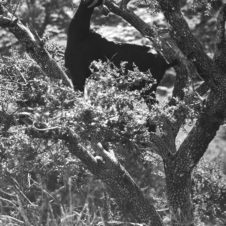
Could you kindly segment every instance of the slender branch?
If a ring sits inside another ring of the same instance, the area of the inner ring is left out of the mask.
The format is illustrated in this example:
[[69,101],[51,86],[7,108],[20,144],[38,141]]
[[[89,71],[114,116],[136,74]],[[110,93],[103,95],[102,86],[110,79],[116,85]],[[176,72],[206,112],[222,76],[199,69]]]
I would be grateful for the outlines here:
[[218,15],[217,20],[217,26],[216,43],[216,47],[214,59],[215,62],[220,68],[223,72],[226,72],[226,49],[225,30],[226,12],[226,4],[224,4],[221,8]]

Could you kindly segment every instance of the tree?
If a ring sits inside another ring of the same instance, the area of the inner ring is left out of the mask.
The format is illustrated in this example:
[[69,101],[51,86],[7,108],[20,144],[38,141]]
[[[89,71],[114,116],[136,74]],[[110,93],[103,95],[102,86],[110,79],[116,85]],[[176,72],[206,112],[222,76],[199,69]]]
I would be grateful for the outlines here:
[[[121,1],[119,5],[111,1],[105,1],[106,7],[112,12],[121,17],[137,29],[144,36],[149,38],[156,49],[169,59],[176,56],[180,64],[176,70],[177,74],[173,95],[170,101],[164,106],[145,106],[145,115],[137,111],[144,102],[136,92],[130,92],[120,88],[119,84],[126,84],[127,80],[121,78],[117,69],[112,70],[108,64],[99,65],[99,76],[98,83],[91,79],[89,91],[91,94],[88,103],[84,103],[81,96],[77,95],[72,91],[66,91],[58,88],[53,91],[40,90],[41,96],[46,92],[45,107],[39,109],[34,106],[31,112],[22,113],[14,115],[10,115],[1,110],[1,114],[4,119],[3,128],[6,133],[21,115],[33,123],[25,123],[24,130],[27,136],[34,139],[58,140],[63,142],[64,147],[68,149],[71,154],[79,159],[91,173],[101,180],[106,185],[108,193],[114,198],[124,216],[131,221],[151,225],[163,225],[162,220],[151,201],[146,199],[142,191],[119,159],[120,146],[128,147],[124,141],[131,141],[141,153],[142,146],[146,150],[157,153],[161,158],[164,165],[167,199],[171,217],[172,225],[195,225],[191,195],[192,183],[192,172],[204,154],[210,142],[214,138],[219,127],[224,123],[226,105],[225,48],[225,31],[226,5],[222,4],[217,19],[218,31],[216,35],[216,51],[214,57],[210,58],[205,52],[203,46],[192,33],[182,13],[182,5],[180,1],[160,0],[154,2],[144,1],[149,7],[158,8],[164,15],[170,26],[169,37],[165,38],[161,34],[156,26],[151,27],[142,20],[127,6],[130,1]],[[1,2],[0,7],[0,26],[6,28],[15,35],[18,40],[25,46],[26,50],[37,63],[45,74],[50,77],[54,76],[63,79],[66,85],[71,86],[68,77],[51,57],[36,34],[36,36],[16,18],[14,18]],[[185,90],[188,78],[194,78],[195,69],[204,82],[191,96]],[[193,119],[194,124],[191,130],[178,148],[176,145],[176,137],[186,121]],[[57,100],[51,103],[55,99],[54,95],[58,92],[66,96],[72,101],[66,104]],[[135,79],[139,75],[146,75],[135,71],[127,76]],[[140,116],[144,118],[142,126],[136,121]],[[203,87],[207,87],[209,91],[204,94],[200,91]],[[63,107],[61,116],[56,110],[59,106]],[[48,117],[43,117],[43,109],[48,113]],[[146,141],[138,143],[141,138]]]

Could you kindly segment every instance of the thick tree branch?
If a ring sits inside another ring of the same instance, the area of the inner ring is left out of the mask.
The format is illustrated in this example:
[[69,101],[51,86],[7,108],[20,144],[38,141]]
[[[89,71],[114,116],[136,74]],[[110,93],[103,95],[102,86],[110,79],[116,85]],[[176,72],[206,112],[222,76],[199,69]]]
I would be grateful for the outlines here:
[[136,15],[136,14],[129,10],[127,8],[128,1],[122,1],[120,6],[118,6],[111,1],[107,0],[105,2],[105,4],[109,10],[124,19],[138,30],[143,36],[148,38],[153,42],[155,49],[161,53],[166,57],[168,61],[170,61],[174,60],[177,56],[177,52],[174,51],[174,48],[171,48],[171,43],[170,43],[165,40],[161,39],[157,31],[157,29],[153,24],[152,28]]
[[180,10],[179,4],[175,1],[165,0],[159,0],[160,6],[166,18],[171,25],[172,29],[171,35],[183,53],[190,58],[195,65],[200,75],[208,84],[213,90],[223,97],[225,95],[226,87],[226,79],[222,75],[215,65],[213,60],[210,59],[205,53],[202,46],[196,38],[192,34]]
[[106,185],[108,190],[111,195],[116,201],[125,216],[134,221],[141,223],[145,223],[151,226],[162,226],[163,224],[160,217],[156,211],[154,207],[143,195],[140,189],[126,170],[118,161],[114,155],[113,151],[106,151],[100,143],[91,145],[97,153],[95,153],[99,156],[94,157],[86,148],[79,143],[77,135],[70,129],[67,129],[63,132],[62,129],[55,129],[51,130],[47,129],[41,130],[34,129],[28,130],[28,133],[34,137],[37,137],[47,139],[59,139],[64,140],[71,154],[75,156],[81,160],[86,166],[88,170],[103,181]]
[[25,26],[16,18],[11,14],[0,4],[0,26],[4,28],[8,28],[9,31],[14,34],[17,39],[21,42],[26,49],[27,53],[36,61],[43,71],[48,77],[53,77],[60,79],[62,79],[65,84],[72,88],[73,88],[71,81],[54,59],[53,59],[45,48],[43,43],[34,36],[29,29]]
[[215,136],[217,131],[222,124],[224,120],[226,111],[226,100],[222,101],[219,97],[212,92],[209,96],[205,107],[199,117],[195,125],[189,134],[181,145],[177,153],[176,159],[178,160],[178,166],[179,168],[182,164],[184,167],[184,163],[180,162],[182,159],[186,161],[188,165],[182,169],[185,171],[191,172],[192,170],[197,164],[205,152],[209,144]]

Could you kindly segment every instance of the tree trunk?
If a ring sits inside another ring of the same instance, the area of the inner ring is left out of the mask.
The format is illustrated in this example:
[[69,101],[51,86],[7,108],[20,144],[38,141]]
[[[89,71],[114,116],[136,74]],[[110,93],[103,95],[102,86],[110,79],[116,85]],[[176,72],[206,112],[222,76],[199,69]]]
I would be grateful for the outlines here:
[[183,172],[183,168],[179,167],[174,167],[176,166],[175,161],[171,161],[164,165],[166,166],[165,167],[166,181],[167,197],[170,210],[172,219],[171,220],[173,226],[194,226],[194,220],[192,204],[191,197],[191,173],[189,172]]
[[[120,208],[123,214],[127,219],[137,223],[145,224],[148,226],[163,226],[162,220],[160,216],[155,209],[150,200],[146,199],[141,190],[127,171],[120,163],[115,156],[113,152],[105,150],[101,145],[92,144],[93,149],[97,155],[95,158],[81,145],[78,142],[76,136],[70,131],[63,134],[61,139],[66,141],[70,153],[78,158],[86,165],[90,172],[94,174],[98,178],[102,180],[105,184],[109,193],[113,197]],[[44,137],[47,137],[46,133]]]

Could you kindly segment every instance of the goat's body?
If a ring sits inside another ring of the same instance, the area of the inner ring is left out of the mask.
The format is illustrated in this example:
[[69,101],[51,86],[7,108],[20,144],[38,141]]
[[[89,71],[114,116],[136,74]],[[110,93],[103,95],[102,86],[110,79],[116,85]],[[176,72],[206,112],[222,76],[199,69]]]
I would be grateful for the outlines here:
[[91,72],[90,73],[89,67],[90,63],[95,60],[100,60],[104,61],[109,60],[115,64],[115,66],[119,67],[121,62],[126,61],[126,69],[132,70],[134,64],[138,67],[140,71],[145,71],[150,70],[153,76],[157,81],[159,83],[167,69],[172,66],[166,62],[164,58],[159,54],[153,54],[149,52],[149,47],[130,44],[126,44],[122,43],[121,44],[110,41],[102,37],[98,34],[90,30],[90,22],[91,16],[93,12],[93,8],[87,8],[85,4],[81,2],[77,11],[75,15],[70,24],[68,32],[68,38],[66,50],[65,55],[65,65],[69,70],[74,86],[79,90],[83,91],[85,83],[85,79],[90,76]]

